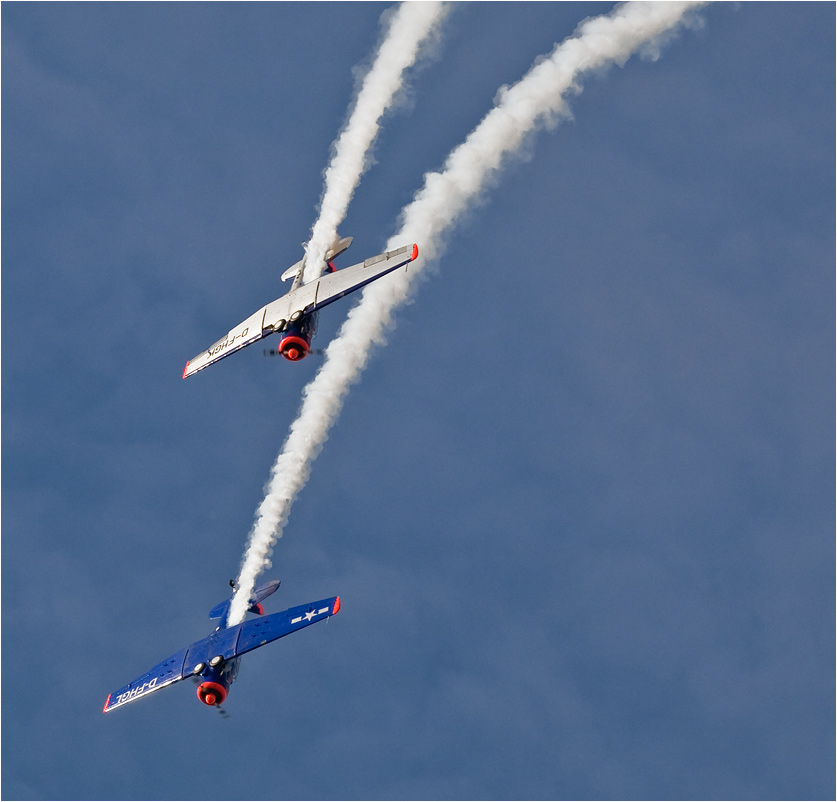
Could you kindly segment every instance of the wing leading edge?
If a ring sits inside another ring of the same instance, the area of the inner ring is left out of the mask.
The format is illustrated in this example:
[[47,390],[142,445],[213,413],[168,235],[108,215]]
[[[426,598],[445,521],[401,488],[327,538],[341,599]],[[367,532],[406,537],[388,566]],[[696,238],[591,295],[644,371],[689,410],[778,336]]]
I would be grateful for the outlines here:
[[237,326],[229,331],[227,335],[185,364],[183,375],[184,379],[248,345],[276,331],[281,331],[292,316],[308,314],[331,303],[416,259],[418,255],[418,245],[412,244],[393,251],[383,253],[357,264],[323,276],[297,288],[263,307]]
[[285,611],[256,619],[238,625],[240,631],[236,641],[233,656],[239,656],[310,625],[322,621],[339,612],[341,604],[339,595],[312,603],[291,608]]
[[113,709],[174,683],[184,678],[183,668],[188,648],[184,648],[156,666],[132,682],[108,696],[102,712],[108,712]]
[[335,596],[239,624],[233,627],[219,630],[209,636],[179,651],[132,682],[109,695],[102,710],[107,712],[190,676],[198,663],[207,663],[218,654],[226,660],[230,660],[310,625],[326,619],[340,611],[340,597]]

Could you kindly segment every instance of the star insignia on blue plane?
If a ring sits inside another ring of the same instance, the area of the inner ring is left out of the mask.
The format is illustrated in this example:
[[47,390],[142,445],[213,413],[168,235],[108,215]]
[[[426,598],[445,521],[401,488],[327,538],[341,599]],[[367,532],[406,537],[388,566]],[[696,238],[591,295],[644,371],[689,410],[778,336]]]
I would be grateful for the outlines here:
[[221,624],[211,635],[182,649],[127,685],[108,695],[102,712],[107,712],[191,676],[198,685],[197,694],[200,701],[209,706],[219,707],[225,700],[230,686],[237,677],[241,655],[312,624],[329,618],[340,611],[340,597],[336,596],[310,604],[301,605],[272,615],[264,615],[260,601],[276,591],[279,585],[278,579],[256,588],[249,602],[248,610],[260,617],[232,626],[227,625],[231,599],[216,606],[210,613],[211,618],[221,618]]

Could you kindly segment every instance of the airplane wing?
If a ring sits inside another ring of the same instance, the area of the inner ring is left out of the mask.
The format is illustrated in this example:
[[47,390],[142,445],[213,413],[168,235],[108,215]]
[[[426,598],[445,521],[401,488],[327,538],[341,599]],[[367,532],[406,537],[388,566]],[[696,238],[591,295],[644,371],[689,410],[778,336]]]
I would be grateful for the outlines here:
[[340,610],[340,597],[331,597],[227,628],[218,630],[211,635],[179,651],[132,682],[109,695],[102,710],[107,712],[192,675],[198,663],[208,663],[213,657],[220,655],[226,660],[230,660],[314,623],[325,620]]
[[185,364],[183,375],[184,379],[225,357],[271,333],[272,329],[264,330],[263,325],[266,307],[262,308],[237,326],[230,330],[227,335]]
[[219,655],[226,660],[230,660],[314,623],[325,620],[339,611],[340,607],[339,597],[332,597],[245,622],[229,628],[221,629],[204,639],[193,644],[188,648],[185,660],[187,673],[198,663],[207,663],[214,657]]
[[129,684],[109,695],[103,708],[103,712],[108,712],[113,709],[172,684],[189,675],[190,671],[184,673],[183,668],[188,649],[184,648],[156,666]]
[[340,611],[340,598],[338,596],[295,607],[282,612],[262,617],[239,625],[240,631],[235,647],[234,656],[241,655],[314,623],[325,620]]
[[369,258],[363,262],[322,276],[293,290],[265,307],[262,324],[266,332],[282,330],[288,320],[295,320],[304,315],[316,311],[383,276],[407,264],[418,257],[418,246],[413,244]]
[[223,628],[188,647],[184,662],[186,674],[190,674],[194,667],[200,663],[207,663],[219,654],[225,661],[233,659],[260,646],[278,639],[309,625],[324,620],[339,611],[340,605],[339,597],[334,597],[288,609],[283,612],[268,615],[227,628]]
[[380,254],[361,263],[324,275],[318,279],[318,288],[314,308],[319,309],[331,303],[416,259],[418,255],[418,245],[412,244],[393,251]]
[[416,259],[418,255],[418,246],[413,244],[369,258],[363,262],[323,276],[299,287],[263,307],[237,326],[229,331],[227,335],[185,364],[183,375],[184,379],[248,345],[276,331],[282,331],[290,319],[296,320],[331,303]]

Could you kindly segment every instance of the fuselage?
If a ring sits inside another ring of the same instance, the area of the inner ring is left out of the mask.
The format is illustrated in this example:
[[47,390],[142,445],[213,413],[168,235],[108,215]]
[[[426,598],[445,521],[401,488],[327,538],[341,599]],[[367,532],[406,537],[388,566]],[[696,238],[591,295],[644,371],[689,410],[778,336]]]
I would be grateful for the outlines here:
[[231,685],[238,676],[240,657],[224,659],[222,655],[228,645],[229,638],[234,632],[228,627],[229,605],[224,612],[219,626],[207,640],[194,645],[189,651],[186,657],[187,664],[191,662],[193,676],[199,680],[197,695],[200,701],[210,706],[221,705],[226,699]]
[[[289,320],[280,333],[280,340],[277,350],[280,354],[290,361],[300,361],[310,353],[311,342],[316,334],[319,313],[315,311],[299,317],[296,321]],[[303,266],[299,271],[292,285],[292,291],[297,289],[302,283],[304,272],[304,259]],[[330,260],[322,274],[327,274],[335,272],[337,267]]]
[[307,356],[310,351],[311,342],[316,333],[318,318],[318,312],[312,312],[303,316],[297,321],[289,321],[280,335],[280,340],[277,350],[282,356],[291,361],[298,361]]
[[207,665],[200,675],[200,681],[197,691],[197,695],[200,701],[210,706],[220,705],[225,701],[231,684],[235,681],[239,669],[240,657],[227,661],[222,661],[216,666]]

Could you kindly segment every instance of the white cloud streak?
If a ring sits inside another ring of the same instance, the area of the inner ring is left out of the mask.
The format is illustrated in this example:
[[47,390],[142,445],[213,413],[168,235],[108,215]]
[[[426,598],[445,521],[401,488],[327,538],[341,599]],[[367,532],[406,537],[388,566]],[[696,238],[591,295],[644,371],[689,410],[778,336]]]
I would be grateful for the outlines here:
[[557,45],[548,57],[539,59],[519,83],[499,90],[494,107],[460,145],[449,155],[441,171],[426,174],[424,185],[402,213],[399,231],[389,241],[387,249],[417,241],[422,253],[416,262],[366,287],[361,300],[350,312],[337,337],[329,345],[322,368],[304,390],[301,408],[274,466],[250,536],[239,579],[240,589],[234,600],[243,619],[246,601],[259,572],[270,565],[269,556],[288,519],[292,503],[309,478],[312,463],[324,444],[350,386],[358,380],[374,343],[382,343],[395,309],[406,300],[425,266],[443,253],[443,237],[474,202],[510,156],[517,152],[528,132],[553,125],[568,113],[567,96],[581,91],[579,80],[585,74],[614,64],[623,65],[636,51],[655,59],[661,48],[685,22],[695,19],[688,13],[704,2],[638,2],[619,5],[609,14],[583,20],[572,36]]
[[[450,3],[433,1],[427,2],[405,2],[384,14],[384,32],[371,66],[365,75],[346,123],[334,144],[332,157],[324,175],[324,192],[318,217],[307,245],[304,280],[309,281],[319,276],[325,266],[325,254],[337,238],[337,229],[344,218],[353,194],[369,164],[371,150],[380,128],[382,116],[397,103],[405,83],[406,71],[417,63],[421,57],[429,55],[437,42],[440,28],[450,10]],[[259,519],[269,520],[288,508],[308,477],[307,469],[302,482],[288,485],[276,481],[277,472],[301,472],[305,463],[310,464],[320,449],[302,433],[298,438],[290,438],[291,452],[286,460],[278,459],[272,470],[273,477],[266,490],[267,495],[258,512]],[[257,524],[251,533],[242,571],[245,583],[233,596],[228,624],[233,625],[243,620],[258,570],[269,565],[267,558],[277,534],[271,540]],[[255,563],[251,553],[257,554],[259,568],[251,568]],[[266,539],[272,541],[268,546],[258,545]],[[325,409],[321,409],[322,415],[335,414]]]
[[333,155],[325,174],[325,188],[318,218],[314,225],[306,250],[307,257],[304,280],[308,282],[318,277],[325,266],[324,255],[336,238],[338,227],[343,220],[354,192],[369,163],[369,153],[380,128],[381,118],[398,100],[405,73],[434,43],[441,24],[450,11],[450,4],[439,2],[403,2],[391,17],[373,64],[366,75],[347,123],[335,142]]

